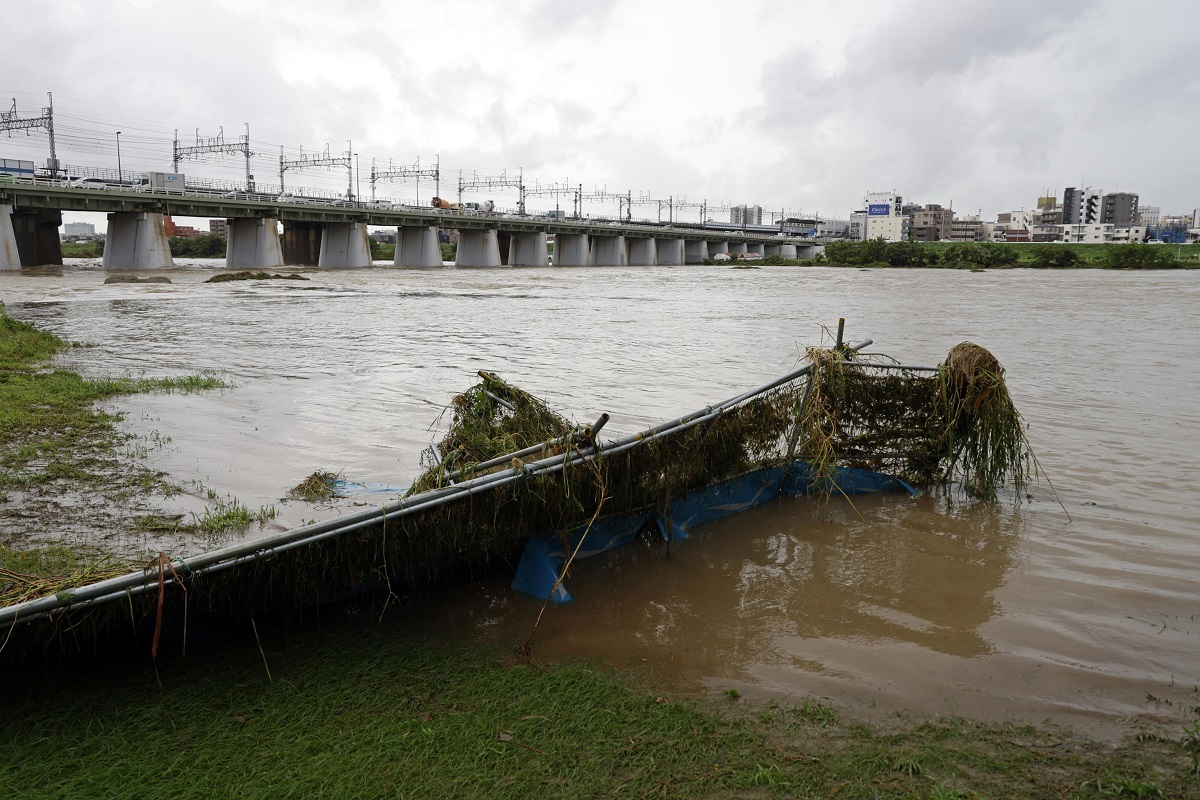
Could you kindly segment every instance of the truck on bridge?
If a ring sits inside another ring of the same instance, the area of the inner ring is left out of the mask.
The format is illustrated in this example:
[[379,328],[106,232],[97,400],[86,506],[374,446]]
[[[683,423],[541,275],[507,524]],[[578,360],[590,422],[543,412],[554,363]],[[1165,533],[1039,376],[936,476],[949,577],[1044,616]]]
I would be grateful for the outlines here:
[[31,161],[11,159],[0,159],[0,182],[9,183],[13,183],[22,178],[35,178],[35,164]]
[[186,184],[185,175],[177,173],[153,172],[146,172],[141,174],[137,185],[151,189],[166,189],[183,190]]
[[461,211],[462,207],[458,204],[443,199],[439,197],[433,197],[430,205],[434,208],[455,211]]

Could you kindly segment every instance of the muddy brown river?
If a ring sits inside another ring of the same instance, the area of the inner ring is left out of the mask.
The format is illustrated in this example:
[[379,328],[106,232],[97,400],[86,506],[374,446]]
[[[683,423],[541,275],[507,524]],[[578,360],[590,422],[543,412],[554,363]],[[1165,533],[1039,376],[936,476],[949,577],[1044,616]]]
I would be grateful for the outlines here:
[[[550,609],[534,643],[540,657],[590,657],[641,669],[682,690],[737,690],[753,698],[792,701],[817,694],[878,720],[902,711],[1036,722],[1049,719],[1113,736],[1150,722],[1176,727],[1200,702],[1200,304],[1200,272],[857,270],[775,267],[737,271],[722,267],[306,271],[309,281],[204,284],[216,264],[192,261],[165,273],[173,284],[107,285],[98,264],[81,260],[64,268],[0,274],[0,296],[12,316],[97,347],[73,352],[66,364],[85,373],[171,375],[214,369],[236,388],[196,395],[146,395],[119,399],[127,430],[151,442],[149,462],[182,482],[280,511],[275,526],[289,527],[377,502],[408,485],[443,405],[485,368],[529,389],[578,420],[611,412],[614,437],[704,406],[783,373],[845,316],[848,336],[908,363],[937,364],[952,345],[967,339],[991,349],[1006,367],[1010,389],[1029,426],[1029,438],[1071,521],[1044,480],[1023,504],[978,505],[953,492],[829,502],[784,499],[705,527],[670,551],[640,543],[576,564],[569,585],[576,602]],[[526,635],[540,604],[496,580],[440,592],[420,611],[447,634],[515,643]],[[355,492],[338,507],[318,508],[280,498],[317,468],[340,472]]]

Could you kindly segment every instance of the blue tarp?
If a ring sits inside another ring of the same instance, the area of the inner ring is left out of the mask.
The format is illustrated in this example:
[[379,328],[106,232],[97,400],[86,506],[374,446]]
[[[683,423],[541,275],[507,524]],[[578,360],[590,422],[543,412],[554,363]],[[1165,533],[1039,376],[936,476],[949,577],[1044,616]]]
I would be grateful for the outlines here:
[[[806,462],[796,461],[785,471],[784,467],[762,469],[722,482],[671,501],[663,511],[599,519],[590,527],[582,525],[570,531],[565,537],[557,533],[546,533],[532,537],[527,541],[511,587],[544,600],[552,594],[554,602],[568,602],[572,598],[563,585],[556,586],[564,564],[578,546],[576,559],[588,557],[630,542],[651,521],[655,522],[663,540],[687,538],[687,532],[695,526],[750,509],[780,495],[806,495],[813,485],[812,470]],[[897,478],[879,473],[838,467],[835,478],[837,491],[848,495],[881,492],[905,491],[916,494],[912,487]]]

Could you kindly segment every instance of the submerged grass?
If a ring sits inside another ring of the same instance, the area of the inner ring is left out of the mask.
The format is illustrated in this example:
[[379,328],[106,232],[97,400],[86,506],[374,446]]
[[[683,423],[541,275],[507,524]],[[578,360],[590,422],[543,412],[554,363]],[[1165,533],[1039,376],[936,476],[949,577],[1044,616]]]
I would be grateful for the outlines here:
[[500,650],[434,642],[413,623],[351,623],[321,632],[273,631],[258,621],[262,652],[249,631],[222,650],[160,661],[161,690],[149,666],[101,668],[65,681],[53,674],[13,682],[0,712],[0,796],[25,798],[276,797],[526,798],[669,797],[1009,798],[1200,797],[1181,743],[1156,738],[1109,747],[1060,729],[942,719],[870,726],[814,699],[797,706],[681,697],[655,690],[635,677],[582,663],[510,665]]
[[[56,586],[75,585],[110,574],[118,559],[91,546],[72,546],[73,558],[63,557],[68,550],[46,537],[49,531],[97,528],[97,539],[145,529],[137,521],[155,515],[145,505],[151,495],[170,496],[175,490],[166,480],[166,476],[137,465],[135,456],[148,451],[150,445],[126,447],[132,438],[117,431],[118,416],[95,407],[97,402],[128,394],[155,392],[197,392],[229,386],[213,373],[161,378],[112,377],[89,379],[69,371],[47,367],[53,357],[75,345],[8,316],[0,304],[0,519],[5,523],[0,543],[7,561],[27,551],[29,555],[6,591],[0,591],[0,605],[36,595],[36,587],[52,595]],[[140,558],[125,560],[125,568],[140,565]]]

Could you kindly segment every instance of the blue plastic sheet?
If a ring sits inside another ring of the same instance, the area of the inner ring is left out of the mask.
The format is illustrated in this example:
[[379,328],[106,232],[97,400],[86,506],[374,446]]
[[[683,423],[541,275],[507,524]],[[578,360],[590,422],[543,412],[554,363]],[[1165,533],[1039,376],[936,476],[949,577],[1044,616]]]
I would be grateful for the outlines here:
[[[663,511],[599,519],[590,527],[582,525],[565,534],[547,533],[532,537],[527,541],[511,587],[540,599],[551,597],[556,602],[569,602],[572,596],[558,580],[570,555],[578,547],[577,559],[586,558],[629,542],[653,520],[664,540],[686,539],[688,531],[698,525],[750,509],[781,495],[807,495],[814,483],[812,470],[806,462],[796,461],[787,469],[780,467],[758,470],[710,486],[669,502]],[[905,491],[915,495],[915,490],[901,479],[879,473],[838,467],[835,476],[836,489],[846,494]]]

